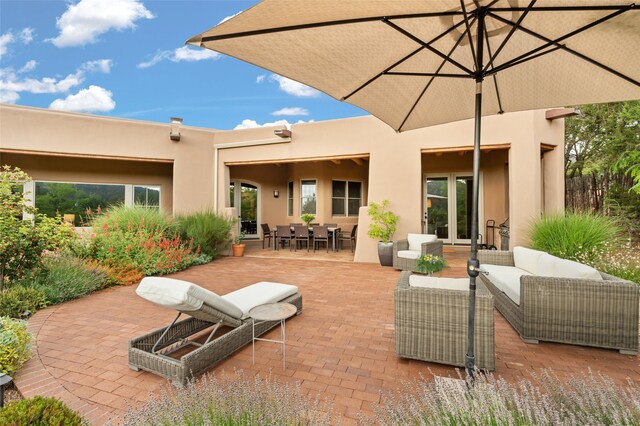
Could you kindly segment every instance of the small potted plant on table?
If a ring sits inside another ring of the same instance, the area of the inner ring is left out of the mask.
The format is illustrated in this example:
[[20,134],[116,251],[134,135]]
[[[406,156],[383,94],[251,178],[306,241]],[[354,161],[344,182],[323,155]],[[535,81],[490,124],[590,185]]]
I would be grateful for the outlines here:
[[310,213],[306,213],[301,215],[301,219],[305,224],[306,226],[310,226],[311,222],[315,219],[315,215]]
[[378,253],[381,266],[392,266],[393,262],[393,243],[391,239],[396,230],[399,217],[392,212],[387,210],[390,204],[389,200],[384,199],[380,204],[371,202],[369,206],[368,213],[372,221],[369,227],[368,235],[373,238],[379,240],[378,245]]
[[242,229],[238,235],[234,237],[232,246],[233,254],[234,257],[241,257],[243,256],[246,245],[242,242],[246,234]]
[[432,276],[434,272],[439,272],[443,270],[446,264],[445,259],[439,256],[431,254],[427,254],[417,259],[417,269],[419,273],[426,274]]

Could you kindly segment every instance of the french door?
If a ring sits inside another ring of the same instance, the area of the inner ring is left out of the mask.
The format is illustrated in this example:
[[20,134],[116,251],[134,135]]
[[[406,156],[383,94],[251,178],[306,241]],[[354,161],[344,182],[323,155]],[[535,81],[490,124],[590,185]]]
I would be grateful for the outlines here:
[[[471,172],[461,173],[455,173],[432,175],[426,175],[424,182],[424,200],[423,204],[425,233],[437,235],[443,242],[453,244],[471,244],[472,194],[472,187],[473,181]],[[480,181],[480,223],[483,223],[482,206],[482,175]]]
[[259,185],[249,182],[238,180],[230,182],[230,201],[231,207],[236,207],[238,212],[238,219],[240,226],[240,230],[245,232],[245,238],[259,238],[259,233],[258,229],[259,221],[259,212],[260,194]]

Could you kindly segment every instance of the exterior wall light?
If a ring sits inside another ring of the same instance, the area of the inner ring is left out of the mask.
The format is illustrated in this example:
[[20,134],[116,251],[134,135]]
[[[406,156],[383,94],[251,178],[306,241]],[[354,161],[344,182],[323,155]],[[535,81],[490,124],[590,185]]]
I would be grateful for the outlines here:
[[273,194],[274,198],[278,198],[279,196],[279,191],[280,190],[277,189],[273,190]]
[[183,119],[181,118],[175,117],[171,117],[170,139],[175,142],[179,142],[181,138],[181,134],[180,132]]

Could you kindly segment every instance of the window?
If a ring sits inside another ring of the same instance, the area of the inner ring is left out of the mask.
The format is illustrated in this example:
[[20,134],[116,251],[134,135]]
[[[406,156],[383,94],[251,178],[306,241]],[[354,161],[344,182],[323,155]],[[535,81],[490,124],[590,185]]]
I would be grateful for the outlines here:
[[288,211],[288,216],[293,216],[294,197],[293,193],[294,187],[294,183],[295,182],[292,181],[288,182],[288,194],[287,192],[288,200],[288,208],[287,213]]
[[88,220],[88,211],[95,212],[99,209],[108,209],[111,205],[140,206],[159,209],[161,200],[161,190],[160,186],[113,184],[103,184],[35,181],[25,190],[34,194],[33,204],[39,212],[50,217],[66,216],[65,220],[73,221],[75,226],[84,226]]
[[139,206],[148,208],[159,209],[160,205],[160,187],[156,186],[133,186],[133,193],[134,199],[133,201],[135,206]]
[[316,180],[301,180],[301,214],[309,213],[316,214]]
[[358,216],[360,208],[362,204],[362,182],[346,181],[332,181],[332,216]]

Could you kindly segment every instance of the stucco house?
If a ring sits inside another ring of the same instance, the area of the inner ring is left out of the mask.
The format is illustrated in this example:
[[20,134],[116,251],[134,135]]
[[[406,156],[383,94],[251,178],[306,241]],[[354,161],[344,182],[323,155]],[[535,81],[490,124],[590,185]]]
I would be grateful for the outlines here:
[[[409,232],[433,232],[447,244],[468,244],[470,240],[470,195],[472,160],[473,121],[466,120],[398,134],[376,118],[369,116],[292,125],[290,136],[279,127],[238,130],[220,130],[192,127],[175,122],[164,124],[56,111],[12,105],[0,105],[0,163],[20,167],[33,177],[27,188],[35,197],[35,206],[52,204],[57,191],[73,198],[73,185],[59,186],[63,183],[81,184],[89,192],[93,191],[114,202],[158,205],[167,212],[177,213],[209,208],[238,217],[249,238],[262,238],[259,224],[267,222],[271,226],[300,221],[301,212],[315,213],[317,222],[337,222],[346,230],[358,223],[358,241],[354,261],[377,262],[377,243],[366,236],[369,220],[366,211],[368,202],[389,199],[393,211],[401,217],[395,238],[401,238]],[[483,121],[480,204],[480,232],[484,234],[487,219],[500,223],[509,218],[511,245],[526,243],[526,230],[531,220],[543,213],[564,210],[564,120],[553,111],[538,110],[484,117]]]

